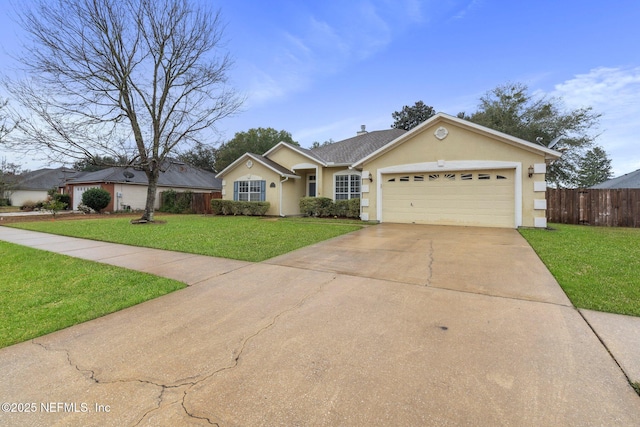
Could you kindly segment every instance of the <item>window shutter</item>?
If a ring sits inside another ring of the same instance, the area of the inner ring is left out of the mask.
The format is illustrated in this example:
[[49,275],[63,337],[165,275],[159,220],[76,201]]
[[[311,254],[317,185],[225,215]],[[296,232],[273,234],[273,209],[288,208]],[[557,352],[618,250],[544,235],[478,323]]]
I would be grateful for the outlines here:
[[234,201],[238,201],[239,183],[238,181],[234,181],[234,194],[233,199]]
[[266,194],[266,182],[267,181],[263,180],[261,181],[260,182],[260,201],[265,201],[266,199],[265,192]]

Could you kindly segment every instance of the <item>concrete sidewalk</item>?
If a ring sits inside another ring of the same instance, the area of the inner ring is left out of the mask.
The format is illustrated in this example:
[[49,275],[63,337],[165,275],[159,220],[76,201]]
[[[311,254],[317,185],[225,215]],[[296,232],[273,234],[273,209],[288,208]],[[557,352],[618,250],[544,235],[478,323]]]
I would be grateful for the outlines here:
[[[192,286],[140,305],[36,339],[0,350],[0,401],[16,404],[16,412],[0,412],[0,425],[372,425],[636,425],[640,417],[640,401],[620,367],[633,377],[636,367],[637,319],[576,310],[517,231],[450,227],[398,226],[383,223],[257,264],[63,237],[0,227],[1,240],[148,272],[184,281]],[[24,403],[33,403],[35,410],[26,414]]]

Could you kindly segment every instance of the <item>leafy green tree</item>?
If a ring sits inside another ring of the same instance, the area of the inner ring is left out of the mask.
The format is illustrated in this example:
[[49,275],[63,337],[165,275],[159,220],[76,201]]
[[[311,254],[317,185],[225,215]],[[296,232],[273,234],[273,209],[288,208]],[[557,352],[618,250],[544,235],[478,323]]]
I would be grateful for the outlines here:
[[109,192],[102,188],[90,188],[82,193],[82,203],[97,212],[99,212],[103,209],[107,207],[111,200],[111,196]]
[[191,149],[177,156],[178,160],[189,164],[198,168],[212,172],[216,172],[215,167],[217,149],[201,143],[197,144]]
[[561,100],[562,99],[531,95],[526,85],[519,83],[509,83],[495,88],[481,97],[478,111],[470,115],[459,113],[459,117],[528,141],[548,146],[554,144],[552,148],[563,152],[563,156],[547,168],[547,180],[559,187],[573,184],[576,179],[579,161],[596,137],[591,131],[597,126],[600,115],[596,113],[589,107],[566,111]]
[[11,136],[13,148],[42,152],[53,161],[91,158],[98,153],[116,158],[121,153],[134,160],[133,166],[143,171],[148,179],[145,208],[140,222],[152,222],[158,181],[162,165],[182,147],[187,147],[208,134],[218,121],[236,112],[243,101],[228,84],[228,75],[232,62],[225,48],[223,34],[225,25],[218,11],[212,10],[212,2],[189,0],[35,0],[20,3],[19,19],[25,34],[25,50],[19,59],[29,78],[19,81],[6,81],[5,86],[22,108],[15,108],[18,126]]
[[334,143],[333,139],[330,138],[330,139],[321,143],[317,141],[314,141],[311,146],[311,149],[318,148],[324,146],[329,145]]
[[5,157],[0,162],[0,205],[9,205],[12,194],[19,184],[21,179],[20,174],[28,171],[23,171],[20,165],[13,163],[7,161]]
[[432,106],[428,106],[422,101],[418,101],[412,106],[404,106],[401,111],[392,112],[392,117],[395,121],[391,126],[392,128],[408,130],[412,129],[436,114],[435,110]]
[[239,132],[235,134],[234,138],[220,146],[216,153],[215,166],[215,170],[221,171],[240,157],[247,152],[261,155],[282,141],[299,147],[299,143],[293,140],[291,134],[285,130],[278,131],[272,128],[252,128],[245,132]]
[[583,157],[578,161],[577,186],[581,188],[587,188],[611,179],[613,176],[611,161],[605,150],[598,146],[595,147],[587,151]]
[[77,171],[92,172],[108,168],[114,166],[125,166],[130,163],[126,156],[121,155],[116,157],[95,155],[97,156],[88,157],[74,162],[73,169]]

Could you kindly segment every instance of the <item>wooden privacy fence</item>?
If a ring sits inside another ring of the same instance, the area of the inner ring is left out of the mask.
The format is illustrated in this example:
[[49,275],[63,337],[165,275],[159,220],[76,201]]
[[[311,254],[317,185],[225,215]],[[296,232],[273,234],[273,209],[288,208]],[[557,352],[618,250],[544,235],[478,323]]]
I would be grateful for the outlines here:
[[[222,199],[222,192],[213,192],[211,193],[191,193],[191,200],[190,207],[192,212],[196,214],[212,214],[211,205],[211,199]],[[160,198],[162,203],[164,191]]]
[[578,224],[598,226],[640,227],[640,189],[547,189],[546,195],[547,203],[547,222],[570,224]]
[[211,199],[222,199],[222,192],[214,192],[212,193],[192,193],[191,207],[194,213],[199,214],[212,214],[211,205]]

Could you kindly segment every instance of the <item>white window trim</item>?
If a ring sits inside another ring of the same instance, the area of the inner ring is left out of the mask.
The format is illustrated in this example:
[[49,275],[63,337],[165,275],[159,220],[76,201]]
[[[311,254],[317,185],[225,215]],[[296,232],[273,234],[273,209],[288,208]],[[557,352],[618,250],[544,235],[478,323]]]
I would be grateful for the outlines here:
[[[248,200],[246,201],[251,201],[251,194],[258,194],[260,199],[262,195],[262,191],[254,192],[256,191],[251,191],[252,184],[257,182],[259,187],[262,181],[265,181],[265,186],[267,181],[260,179],[244,179],[240,180],[233,181],[235,186],[235,182],[241,183],[246,181],[248,192],[240,192],[240,185],[238,185],[238,193],[237,191],[238,201],[242,201],[240,199],[240,194],[247,194]],[[266,199],[266,187],[265,189],[265,201]],[[234,196],[235,194],[235,188],[234,190]]]
[[383,196],[382,191],[382,175],[388,174],[405,173],[410,173],[448,171],[483,170],[498,169],[514,169],[514,183],[515,213],[514,218],[516,228],[522,226],[522,163],[518,162],[492,161],[448,161],[446,162],[430,162],[399,165],[382,168],[377,170],[377,204],[376,209],[378,222],[382,223],[384,219],[382,216]]
[[[333,184],[332,188],[333,196],[333,200],[336,201],[336,176],[353,175],[357,175],[361,181],[362,176],[361,172],[356,170],[351,170],[347,169],[347,170],[340,171],[333,174]],[[361,198],[362,192],[362,183],[360,186],[360,193],[358,197]]]
[[[306,181],[306,190],[305,192],[307,197],[311,197],[309,193],[309,186],[312,182],[316,184],[315,193],[317,193],[313,197],[317,197],[318,191],[318,183],[317,174],[313,175],[309,174],[307,174]],[[313,180],[311,180],[311,176],[315,176]]]

